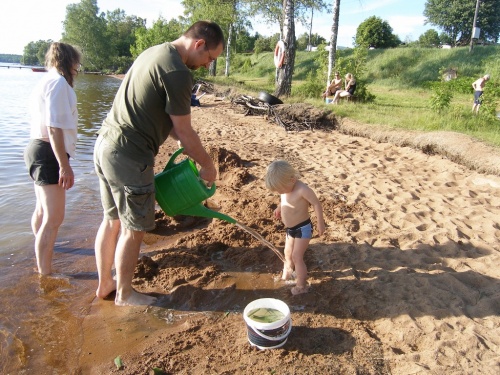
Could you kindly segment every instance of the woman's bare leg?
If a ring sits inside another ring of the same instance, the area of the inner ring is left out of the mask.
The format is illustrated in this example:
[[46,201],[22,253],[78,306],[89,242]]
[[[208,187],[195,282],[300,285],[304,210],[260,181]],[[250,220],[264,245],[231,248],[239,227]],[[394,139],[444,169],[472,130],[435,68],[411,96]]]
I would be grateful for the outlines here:
[[52,270],[52,261],[55,241],[57,236],[58,230],[64,219],[65,209],[65,192],[64,188],[56,184],[49,185],[35,185],[35,192],[37,199],[36,207],[32,219],[32,228],[35,235],[35,251],[37,262],[38,272],[43,275],[51,274]]

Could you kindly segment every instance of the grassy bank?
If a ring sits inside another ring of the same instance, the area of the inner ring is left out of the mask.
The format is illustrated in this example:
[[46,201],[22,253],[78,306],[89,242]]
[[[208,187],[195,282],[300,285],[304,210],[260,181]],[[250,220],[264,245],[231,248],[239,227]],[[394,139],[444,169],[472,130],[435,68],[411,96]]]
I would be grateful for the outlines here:
[[[476,46],[471,54],[468,48],[457,48],[449,50],[435,49],[406,48],[369,51],[366,70],[362,78],[366,83],[369,91],[376,96],[372,103],[343,103],[337,106],[326,105],[317,97],[309,98],[300,93],[300,87],[312,79],[321,84],[327,78],[316,72],[320,69],[319,52],[297,52],[291,97],[284,102],[305,102],[333,110],[337,116],[353,119],[358,122],[383,128],[431,132],[438,131],[450,131],[468,135],[500,149],[500,120],[482,113],[475,117],[471,112],[472,102],[472,82],[487,72],[492,76],[486,87],[485,96],[489,95],[489,101],[500,112],[500,46]],[[275,72],[272,53],[264,53],[257,55],[237,55],[232,58],[230,77],[224,77],[224,60],[219,58],[219,71],[215,82],[225,85],[239,86],[241,90],[251,94],[262,90],[274,92],[274,76]],[[452,98],[449,105],[439,112],[430,108],[430,103],[433,92],[432,86],[441,81],[442,72],[446,69],[453,69],[457,71],[458,79],[452,83]],[[348,58],[351,51],[340,51],[341,58]]]

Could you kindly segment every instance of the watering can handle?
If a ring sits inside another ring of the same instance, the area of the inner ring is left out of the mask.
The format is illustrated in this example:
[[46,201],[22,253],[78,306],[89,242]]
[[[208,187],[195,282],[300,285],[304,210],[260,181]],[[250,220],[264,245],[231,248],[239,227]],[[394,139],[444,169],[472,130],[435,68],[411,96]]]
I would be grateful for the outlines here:
[[164,169],[164,171],[168,169],[173,166],[174,162],[178,155],[179,156],[184,150],[183,146],[173,153],[173,154],[169,160],[167,164]]

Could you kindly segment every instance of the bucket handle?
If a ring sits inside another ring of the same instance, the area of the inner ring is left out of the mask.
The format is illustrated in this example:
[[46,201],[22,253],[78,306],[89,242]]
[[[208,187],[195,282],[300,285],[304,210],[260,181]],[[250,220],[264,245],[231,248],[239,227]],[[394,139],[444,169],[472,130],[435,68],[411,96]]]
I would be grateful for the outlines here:
[[278,341],[288,336],[291,331],[292,327],[292,322],[290,318],[289,321],[289,326],[287,331],[286,334],[282,335],[284,336],[279,338],[273,337],[271,337],[263,334],[259,329],[252,327],[253,331],[263,338],[272,341]]

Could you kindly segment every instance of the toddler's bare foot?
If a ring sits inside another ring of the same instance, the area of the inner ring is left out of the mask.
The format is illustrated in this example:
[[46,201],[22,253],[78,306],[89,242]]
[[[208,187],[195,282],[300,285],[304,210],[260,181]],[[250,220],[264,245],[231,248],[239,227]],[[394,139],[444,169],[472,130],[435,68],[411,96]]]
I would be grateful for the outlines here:
[[149,295],[140,293],[132,289],[132,292],[128,298],[123,299],[117,295],[115,299],[115,305],[122,306],[128,306],[147,305],[151,305],[156,302],[157,298]]
[[298,286],[296,286],[291,289],[291,293],[294,295],[297,295],[307,293],[309,291],[309,287],[307,286],[302,286],[304,287]]
[[282,273],[282,277],[281,279],[285,281],[288,280],[294,279],[295,277],[295,271],[294,273],[293,269],[287,268],[285,268]]

